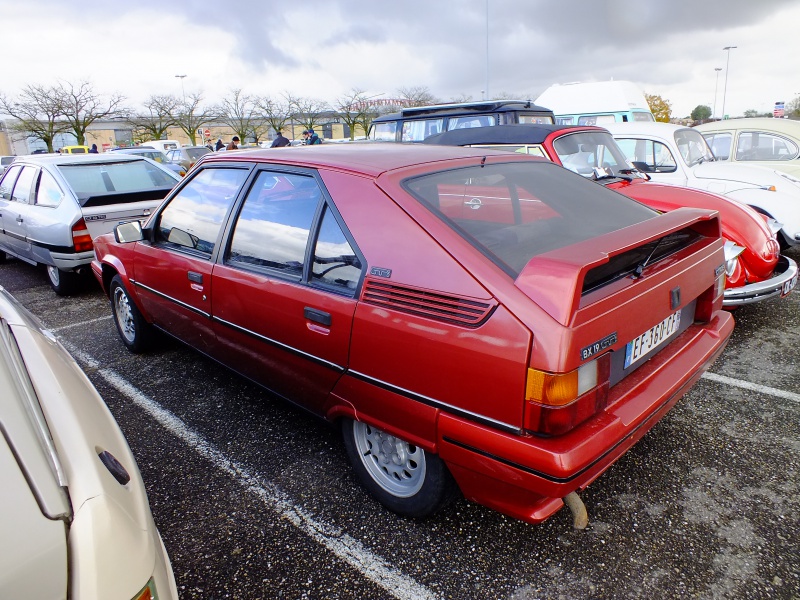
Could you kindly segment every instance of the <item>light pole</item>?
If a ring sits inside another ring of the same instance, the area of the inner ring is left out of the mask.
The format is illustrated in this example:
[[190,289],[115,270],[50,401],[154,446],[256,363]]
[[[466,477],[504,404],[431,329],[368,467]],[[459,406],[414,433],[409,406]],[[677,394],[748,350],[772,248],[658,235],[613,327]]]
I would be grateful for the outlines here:
[[180,79],[181,80],[181,84],[183,101],[184,105],[186,103],[185,96],[184,84],[183,80],[188,76],[184,74],[185,75],[175,75],[175,77]]
[[489,95],[489,0],[486,0],[486,73],[485,94],[485,98],[488,99]]
[[716,118],[716,108],[717,96],[718,84],[719,72],[723,69],[718,67],[716,69],[715,67],[716,75],[715,92],[712,119]]
[[735,46],[728,46],[723,48],[724,51],[727,51],[726,72],[725,79],[723,96],[722,113],[722,118],[725,119],[725,106],[726,98],[727,84],[729,69],[730,50],[738,47]]

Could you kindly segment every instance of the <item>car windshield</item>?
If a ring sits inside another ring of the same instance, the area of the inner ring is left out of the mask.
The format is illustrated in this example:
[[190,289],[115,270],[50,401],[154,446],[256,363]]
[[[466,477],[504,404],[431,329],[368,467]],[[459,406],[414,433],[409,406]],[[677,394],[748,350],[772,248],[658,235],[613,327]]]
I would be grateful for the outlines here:
[[199,147],[195,148],[187,148],[186,151],[189,156],[191,160],[196,160],[202,156],[210,152],[210,149],[205,147]]
[[533,160],[529,162],[499,163],[438,172],[405,180],[404,186],[413,196],[515,279],[532,257],[605,234],[654,217],[656,212],[618,193],[568,172],[553,163]]
[[677,130],[674,135],[679,152],[685,163],[690,167],[703,162],[714,160],[714,156],[702,134],[695,130],[686,128]]
[[143,160],[96,163],[73,163],[61,164],[57,167],[79,199],[83,199],[93,196],[115,193],[140,191],[163,188],[172,188],[178,179],[170,173],[147,161]]
[[603,131],[589,132],[585,131],[573,134],[565,135],[556,140],[553,145],[563,166],[577,173],[587,177],[596,176],[596,168],[601,169],[599,173],[615,177],[623,176],[630,177],[632,167],[610,133]]

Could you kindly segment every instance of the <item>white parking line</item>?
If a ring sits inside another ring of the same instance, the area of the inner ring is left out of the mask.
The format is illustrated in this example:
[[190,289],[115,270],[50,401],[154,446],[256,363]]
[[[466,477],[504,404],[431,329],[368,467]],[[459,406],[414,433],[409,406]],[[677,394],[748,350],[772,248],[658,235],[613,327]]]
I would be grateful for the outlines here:
[[102,321],[111,319],[113,315],[109,315],[100,317],[77,323],[73,323],[68,325],[63,326],[49,329],[50,332],[56,333],[61,331],[78,327]]
[[728,385],[788,400],[800,403],[800,394],[769,387],[713,373],[707,372],[703,374],[702,378]]
[[162,407],[113,370],[101,367],[96,360],[63,339],[61,343],[85,366],[91,368],[111,385],[148,413],[165,428],[261,499],[268,506],[314,540],[327,548],[337,557],[350,565],[365,577],[399,600],[433,600],[439,597],[430,590],[397,570],[381,557],[371,552],[360,542],[336,527],[317,521],[300,506],[294,503],[287,494],[271,483],[262,481],[246,468],[221,452],[172,413]]

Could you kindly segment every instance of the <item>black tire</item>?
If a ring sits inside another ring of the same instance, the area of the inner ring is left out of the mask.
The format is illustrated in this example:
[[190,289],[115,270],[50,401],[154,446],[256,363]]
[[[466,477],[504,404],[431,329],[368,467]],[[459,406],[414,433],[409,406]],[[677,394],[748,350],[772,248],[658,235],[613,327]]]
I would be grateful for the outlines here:
[[77,292],[81,287],[82,280],[78,272],[70,271],[66,271],[51,265],[46,265],[46,271],[49,283],[57,295],[62,296],[68,296]]
[[140,353],[146,351],[152,342],[153,332],[152,325],[145,320],[127,291],[120,276],[115,274],[109,286],[109,295],[113,317],[120,338],[125,346],[133,353]]
[[373,497],[390,510],[404,516],[420,518],[429,516],[444,506],[455,497],[455,484],[444,462],[437,456],[368,424],[343,418],[342,429],[344,444],[351,464],[361,484]]

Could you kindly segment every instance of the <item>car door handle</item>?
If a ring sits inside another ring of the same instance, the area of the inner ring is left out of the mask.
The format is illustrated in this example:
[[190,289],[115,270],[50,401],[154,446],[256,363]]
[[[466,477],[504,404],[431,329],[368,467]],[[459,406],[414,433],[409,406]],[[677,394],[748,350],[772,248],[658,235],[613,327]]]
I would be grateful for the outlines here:
[[16,219],[16,221],[19,223],[21,223],[25,220],[21,217],[17,216]]
[[320,324],[326,326],[330,326],[332,321],[331,314],[326,312],[322,311],[309,307],[304,307],[304,316],[309,320]]
[[189,271],[188,274],[188,279],[193,282],[195,283],[202,284],[203,282],[203,275],[200,273]]

